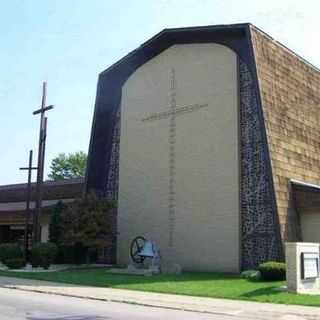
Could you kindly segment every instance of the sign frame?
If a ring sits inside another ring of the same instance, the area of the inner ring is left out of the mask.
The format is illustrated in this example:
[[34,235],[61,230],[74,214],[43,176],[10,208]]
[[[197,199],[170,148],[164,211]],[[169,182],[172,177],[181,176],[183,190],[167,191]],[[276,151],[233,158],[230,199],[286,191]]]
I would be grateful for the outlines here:
[[[315,252],[302,252],[301,255],[301,279],[304,280],[314,280],[319,277],[319,262],[320,256],[319,258],[319,253]],[[310,260],[308,261],[312,260],[315,261],[316,267],[316,274],[308,275],[306,268],[306,261]]]

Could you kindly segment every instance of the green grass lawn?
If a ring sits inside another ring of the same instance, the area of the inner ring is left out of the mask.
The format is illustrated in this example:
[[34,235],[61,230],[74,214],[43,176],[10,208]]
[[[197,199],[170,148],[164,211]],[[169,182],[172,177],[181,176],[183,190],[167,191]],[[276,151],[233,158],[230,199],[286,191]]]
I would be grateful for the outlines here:
[[291,294],[280,290],[281,286],[285,285],[285,282],[252,282],[235,275],[216,273],[184,273],[180,275],[160,275],[151,277],[127,275],[119,275],[107,273],[105,268],[93,268],[91,269],[72,270],[49,273],[30,273],[8,272],[0,271],[0,275],[23,278],[43,280],[101,287],[106,287],[165,293],[209,297],[235,299],[287,304],[291,304],[315,306],[320,306],[320,296],[302,295]]

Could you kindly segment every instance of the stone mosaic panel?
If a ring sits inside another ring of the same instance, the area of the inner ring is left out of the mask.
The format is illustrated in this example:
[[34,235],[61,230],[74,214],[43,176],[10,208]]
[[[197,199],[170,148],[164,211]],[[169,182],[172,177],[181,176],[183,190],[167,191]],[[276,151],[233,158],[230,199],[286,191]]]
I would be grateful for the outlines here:
[[240,61],[239,65],[240,85],[240,107],[241,163],[241,206],[242,250],[242,269],[251,269],[256,267],[260,263],[269,260],[279,260],[281,256],[281,242],[279,238],[278,231],[276,213],[273,204],[271,183],[268,174],[270,174],[267,167],[265,152],[266,152],[262,133],[262,124],[259,115],[259,107],[252,75],[247,66],[244,62]]
[[[120,138],[120,119],[121,113],[119,108],[115,117],[115,123],[113,131],[111,151],[110,158],[110,162],[108,170],[107,182],[106,184],[105,195],[108,200],[113,201],[117,204],[118,196],[119,167],[119,160]],[[101,262],[108,263],[116,263],[116,251],[117,229],[117,208],[115,208],[112,216],[111,223],[113,227],[113,231],[111,235],[111,246],[104,249],[102,253]]]
[[120,119],[121,112],[119,107],[115,119],[115,124],[113,132],[112,143],[109,168],[108,169],[108,174],[106,186],[106,199],[113,201],[118,201],[118,191],[119,169],[119,159],[120,137]]

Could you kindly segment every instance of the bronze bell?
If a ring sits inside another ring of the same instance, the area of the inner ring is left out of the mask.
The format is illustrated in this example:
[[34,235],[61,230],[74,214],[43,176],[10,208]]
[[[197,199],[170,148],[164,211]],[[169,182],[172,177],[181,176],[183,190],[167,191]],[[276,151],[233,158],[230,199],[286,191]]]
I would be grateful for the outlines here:
[[152,258],[155,257],[155,252],[153,242],[149,240],[145,240],[144,245],[142,249],[138,254],[139,256],[144,257]]

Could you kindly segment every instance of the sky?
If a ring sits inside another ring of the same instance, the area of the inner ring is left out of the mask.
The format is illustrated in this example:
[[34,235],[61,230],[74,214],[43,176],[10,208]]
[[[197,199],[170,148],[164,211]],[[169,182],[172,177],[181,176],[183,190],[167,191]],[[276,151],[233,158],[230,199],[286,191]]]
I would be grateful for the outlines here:
[[319,18],[320,0],[263,0],[259,1],[245,0],[126,0],[119,1],[101,0],[3,0],[0,9],[0,32],[1,36],[0,67],[0,185],[25,182],[27,178],[26,172],[19,171],[19,167],[27,165],[29,149],[33,149],[35,162],[38,140],[39,116],[33,116],[32,112],[40,107],[41,99],[42,81],[47,81],[47,103],[55,105],[55,109],[48,112],[48,129],[45,176],[48,172],[51,160],[60,153],[69,153],[81,150],[87,152],[89,143],[98,74],[164,28],[251,22],[318,67],[320,67]]

